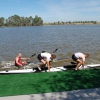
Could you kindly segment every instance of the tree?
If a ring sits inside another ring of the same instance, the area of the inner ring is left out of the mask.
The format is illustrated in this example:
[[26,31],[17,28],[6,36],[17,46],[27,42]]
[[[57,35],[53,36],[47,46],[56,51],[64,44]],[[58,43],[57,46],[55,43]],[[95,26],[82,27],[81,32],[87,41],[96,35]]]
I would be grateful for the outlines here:
[[43,21],[41,17],[38,17],[36,14],[35,18],[32,18],[32,16],[28,17],[21,17],[17,15],[13,15],[15,16],[11,16],[6,19],[5,20],[2,16],[0,19],[0,26],[28,26],[39,25],[37,26],[42,25],[43,25]]
[[34,25],[38,26],[39,25],[43,25],[43,21],[41,17],[38,17],[37,14],[33,20],[34,24]]
[[60,24],[59,20],[58,22],[58,26]]
[[43,25],[43,21],[41,17],[39,17],[39,25]]
[[63,26],[64,24],[64,22],[62,21]]
[[33,23],[33,19],[31,15],[29,18],[29,23],[31,27]]
[[39,20],[37,15],[36,15],[33,21],[34,21],[34,25],[38,25]]
[[4,26],[4,21],[5,21],[4,17],[1,17],[0,20],[0,26]]

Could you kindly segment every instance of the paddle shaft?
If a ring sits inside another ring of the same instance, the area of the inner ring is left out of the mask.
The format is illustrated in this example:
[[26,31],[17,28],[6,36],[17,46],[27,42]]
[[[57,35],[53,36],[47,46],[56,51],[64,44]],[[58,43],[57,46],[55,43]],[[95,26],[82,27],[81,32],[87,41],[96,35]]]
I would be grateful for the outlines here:
[[[34,54],[30,56],[30,59],[36,55],[36,53],[34,53]],[[32,63],[28,60],[26,60],[27,63]]]

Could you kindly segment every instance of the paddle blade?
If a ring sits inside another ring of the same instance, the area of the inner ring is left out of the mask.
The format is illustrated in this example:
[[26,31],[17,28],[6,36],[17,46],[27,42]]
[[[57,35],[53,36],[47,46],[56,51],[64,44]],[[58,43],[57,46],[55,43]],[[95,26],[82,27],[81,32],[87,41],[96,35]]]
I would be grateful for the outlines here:
[[36,53],[32,55],[31,56],[30,58],[35,56],[36,54]]
[[55,49],[53,53],[55,53],[58,49],[59,48]]

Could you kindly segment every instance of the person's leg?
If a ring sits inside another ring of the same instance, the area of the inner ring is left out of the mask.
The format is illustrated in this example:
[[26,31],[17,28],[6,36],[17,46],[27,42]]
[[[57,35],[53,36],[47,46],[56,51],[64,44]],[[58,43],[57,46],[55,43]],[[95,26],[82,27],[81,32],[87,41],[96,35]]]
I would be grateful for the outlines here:
[[46,60],[45,62],[42,58],[41,60],[41,64],[40,62],[37,67],[38,67],[39,70],[41,70],[41,66],[45,66],[46,64]]
[[41,67],[41,62],[42,58],[40,53],[37,57],[37,58],[39,61],[40,62],[37,67],[40,71],[41,70],[40,65]]
[[77,58],[78,59],[73,53],[72,58],[75,62],[77,62]]
[[18,64],[15,64],[15,65],[18,69],[19,70],[23,65],[21,62],[22,66]]
[[73,53],[72,58],[75,62],[76,63],[72,62],[70,63],[74,64],[73,63],[77,65],[78,65],[77,59],[78,61],[78,59]]
[[82,65],[82,61],[79,59],[77,59],[77,64],[75,70],[79,70],[77,69]]
[[22,62],[23,65],[27,65],[27,62],[25,61]]

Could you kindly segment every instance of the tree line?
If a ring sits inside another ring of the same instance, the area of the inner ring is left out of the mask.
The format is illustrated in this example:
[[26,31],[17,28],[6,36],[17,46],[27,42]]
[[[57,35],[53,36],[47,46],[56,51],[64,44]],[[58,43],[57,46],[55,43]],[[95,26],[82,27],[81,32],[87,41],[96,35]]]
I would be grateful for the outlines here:
[[72,25],[81,24],[97,24],[97,21],[76,21],[70,22],[72,21],[65,21],[67,22],[62,21],[60,22],[59,20],[58,22],[46,23],[43,24],[46,25],[65,25],[74,24]]
[[36,15],[34,19],[32,16],[28,17],[21,17],[17,15],[12,15],[14,16],[11,16],[6,19],[4,17],[0,17],[0,27],[4,27],[2,26],[6,27],[15,26],[33,26],[48,25],[65,25],[74,24],[72,25],[79,24],[97,24],[97,21],[76,21],[70,22],[72,21],[68,21],[64,22],[64,21],[59,22],[61,21],[49,23],[43,23],[43,21],[41,17],[39,17]]
[[38,26],[43,25],[43,21],[41,17],[39,17],[36,15],[34,19],[32,16],[28,17],[21,17],[17,15],[12,15],[14,16],[11,16],[6,19],[4,17],[0,17],[0,24],[1,28],[3,26],[9,26],[7,27],[12,26]]

